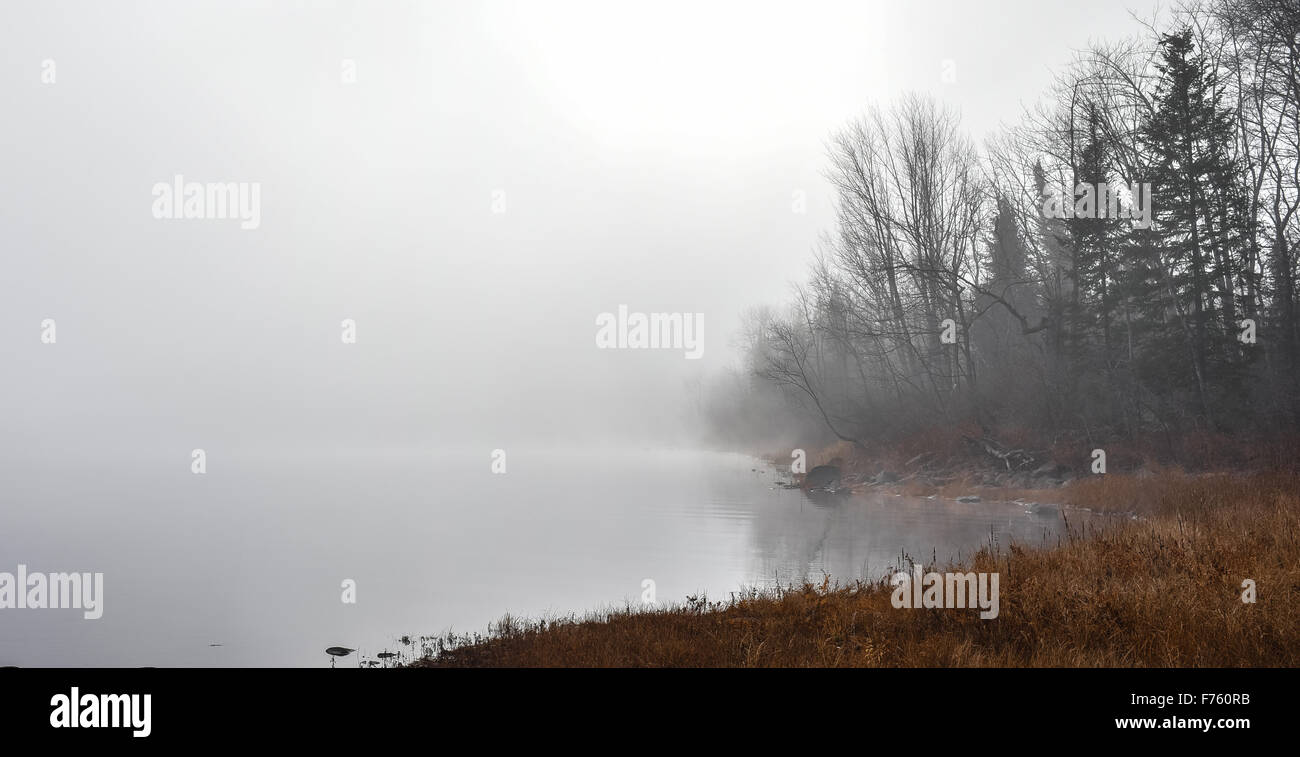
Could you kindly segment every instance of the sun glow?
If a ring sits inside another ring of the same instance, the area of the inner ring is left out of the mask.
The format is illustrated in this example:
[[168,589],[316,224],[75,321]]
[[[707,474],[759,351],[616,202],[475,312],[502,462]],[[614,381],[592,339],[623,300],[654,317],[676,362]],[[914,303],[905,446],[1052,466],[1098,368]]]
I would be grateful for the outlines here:
[[[601,138],[633,143],[654,142],[670,137],[724,137],[779,129],[787,122],[814,115],[845,100],[842,75],[861,72],[879,49],[863,30],[873,12],[859,4],[812,9],[800,4],[712,3],[656,3],[643,6],[603,2],[528,3],[515,6],[491,21],[502,43],[526,70],[534,88],[577,126]],[[826,38],[826,28],[838,28],[853,39]],[[826,24],[826,17],[844,22]]]

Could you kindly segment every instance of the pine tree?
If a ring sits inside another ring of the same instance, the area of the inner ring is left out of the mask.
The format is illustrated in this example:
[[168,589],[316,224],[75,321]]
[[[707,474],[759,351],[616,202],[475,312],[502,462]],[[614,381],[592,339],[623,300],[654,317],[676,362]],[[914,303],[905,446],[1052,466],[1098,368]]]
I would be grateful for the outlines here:
[[1115,285],[1117,248],[1122,229],[1118,211],[1108,200],[1116,194],[1110,186],[1111,168],[1110,148],[1101,132],[1100,116],[1094,103],[1088,103],[1086,114],[1087,138],[1080,152],[1076,172],[1080,186],[1079,212],[1068,223],[1070,242],[1074,250],[1074,267],[1071,273],[1077,297],[1073,333],[1075,340],[1075,362],[1082,367],[1090,379],[1081,390],[1081,399],[1087,412],[1102,419],[1109,425],[1118,421],[1121,413],[1116,400],[1113,318],[1116,302]]
[[1178,335],[1167,335],[1182,342],[1184,375],[1167,374],[1146,377],[1153,383],[1166,380],[1171,388],[1187,387],[1195,395],[1194,413],[1206,424],[1214,425],[1217,419],[1211,408],[1230,392],[1241,361],[1231,342],[1236,332],[1234,298],[1235,262],[1240,256],[1240,190],[1236,185],[1235,168],[1225,149],[1233,140],[1231,114],[1220,106],[1221,93],[1214,73],[1201,53],[1196,52],[1191,29],[1161,36],[1158,85],[1152,115],[1141,137],[1151,157],[1155,223],[1155,235],[1144,234],[1142,244],[1154,243],[1158,247],[1167,321],[1177,327]]

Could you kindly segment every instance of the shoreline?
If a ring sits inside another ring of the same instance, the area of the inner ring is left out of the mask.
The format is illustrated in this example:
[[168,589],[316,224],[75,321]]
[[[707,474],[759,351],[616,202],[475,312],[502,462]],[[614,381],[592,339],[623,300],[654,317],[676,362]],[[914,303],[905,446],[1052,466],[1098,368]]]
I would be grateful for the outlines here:
[[[964,609],[896,609],[888,581],[836,583],[829,575],[822,583],[738,593],[723,602],[695,596],[680,605],[613,610],[544,621],[505,617],[482,634],[437,637],[437,654],[410,663],[415,667],[454,667],[1007,666],[1217,666],[1296,666],[1300,658],[1300,477],[1293,473],[1196,474],[1168,473],[1147,475],[1118,474],[1072,481],[1058,488],[1060,507],[1136,516],[1069,529],[1056,547],[984,547],[959,565],[914,564],[927,570],[975,571],[1001,575],[1002,608],[998,618],[984,620]],[[1245,602],[1247,580],[1253,601]]]

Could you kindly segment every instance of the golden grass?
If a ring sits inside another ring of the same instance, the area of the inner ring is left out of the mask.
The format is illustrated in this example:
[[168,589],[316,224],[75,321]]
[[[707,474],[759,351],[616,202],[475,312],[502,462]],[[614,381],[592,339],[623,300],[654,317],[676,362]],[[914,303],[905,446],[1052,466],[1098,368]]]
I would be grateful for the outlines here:
[[[1071,505],[1144,513],[1140,520],[1118,519],[1084,533],[1074,530],[1054,548],[984,549],[974,556],[965,569],[1000,574],[1000,614],[996,619],[980,620],[975,610],[894,609],[887,583],[809,586],[751,594],[726,602],[691,601],[684,605],[648,611],[625,609],[587,618],[523,622],[507,617],[482,637],[441,639],[441,655],[415,663],[424,666],[647,666],[651,667],[884,666],[1295,666],[1300,664],[1300,481],[1294,474],[1163,476],[1107,476],[1081,480],[1056,492]],[[1241,583],[1248,578],[1257,581],[1258,603],[1241,602]]]

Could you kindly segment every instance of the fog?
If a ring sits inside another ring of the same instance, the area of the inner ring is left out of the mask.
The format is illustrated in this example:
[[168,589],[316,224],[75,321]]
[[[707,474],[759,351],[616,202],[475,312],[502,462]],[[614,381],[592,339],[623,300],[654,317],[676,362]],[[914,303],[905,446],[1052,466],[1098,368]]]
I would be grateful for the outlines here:
[[[340,3],[7,3],[0,15],[0,74],[6,99],[0,196],[4,451],[28,455],[103,452],[188,457],[190,448],[290,448],[686,442],[696,435],[693,406],[702,379],[736,365],[736,332],[744,309],[785,299],[835,218],[824,176],[828,134],[872,102],[909,90],[928,92],[962,109],[967,131],[979,138],[1049,81],[1048,65],[1126,16],[1123,2],[1043,6],[1025,1],[1000,4],[999,18],[956,1],[906,9],[895,3],[780,4]],[[704,356],[688,361],[681,350],[603,350],[595,348],[596,317],[624,305],[635,311],[703,314]],[[151,188],[178,175],[187,181],[260,183],[260,225],[246,230],[234,219],[155,219]],[[41,341],[46,318],[58,325],[55,344]],[[339,337],[344,319],[355,321],[355,344]],[[956,77],[940,78],[946,60]]]

